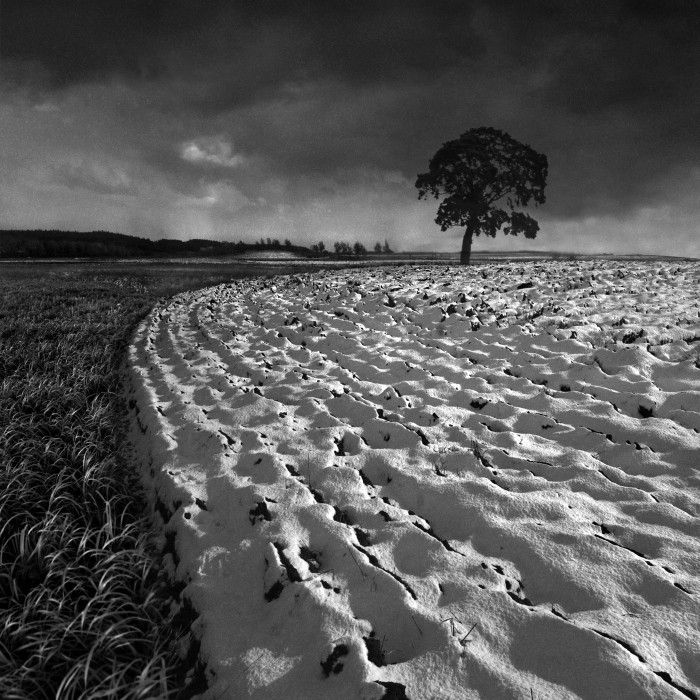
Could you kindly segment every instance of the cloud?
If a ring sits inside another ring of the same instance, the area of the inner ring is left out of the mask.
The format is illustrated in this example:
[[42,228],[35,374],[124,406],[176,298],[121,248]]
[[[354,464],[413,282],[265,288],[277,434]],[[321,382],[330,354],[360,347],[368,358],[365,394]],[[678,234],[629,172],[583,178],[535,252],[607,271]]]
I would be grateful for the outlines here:
[[216,210],[220,216],[224,217],[228,214],[232,214],[248,206],[253,206],[253,204],[243,193],[234,186],[228,183],[219,181],[214,183],[207,184],[197,196],[192,196],[182,197],[179,201],[179,206],[190,207],[203,207],[212,210]]
[[132,182],[125,168],[119,166],[109,165],[77,156],[72,158],[68,161],[55,165],[51,170],[49,176],[52,181],[57,182],[69,189],[82,189],[101,194],[126,194],[135,192]]
[[[15,64],[12,69],[19,70],[19,78],[36,82],[47,82],[52,88],[60,88],[77,83],[106,80],[115,75],[138,79],[157,77],[168,70],[161,55],[178,42],[185,42],[203,26],[211,22],[223,4],[222,0],[208,0],[207,4],[176,0],[53,0],[46,2],[39,0],[3,0],[0,28],[0,51],[3,58]],[[20,64],[35,65],[34,75],[27,75]]]
[[180,145],[180,154],[183,160],[193,163],[209,164],[226,168],[234,168],[240,166],[245,162],[245,158],[241,155],[232,153],[232,145],[221,136],[213,137],[202,137],[184,142]]

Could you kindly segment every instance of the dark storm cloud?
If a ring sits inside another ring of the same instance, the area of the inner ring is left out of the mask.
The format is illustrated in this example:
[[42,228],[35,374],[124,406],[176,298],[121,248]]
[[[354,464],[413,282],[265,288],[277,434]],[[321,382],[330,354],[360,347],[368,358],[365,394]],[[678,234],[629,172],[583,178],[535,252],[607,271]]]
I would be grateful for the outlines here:
[[6,60],[26,61],[35,66],[38,74],[25,71],[20,74],[24,79],[45,80],[54,88],[84,81],[105,79],[116,73],[136,78],[157,75],[165,69],[158,53],[165,47],[183,39],[187,41],[216,14],[219,3],[211,1],[201,8],[183,0],[55,0],[49,2],[16,0],[6,0],[2,3],[0,30],[0,55]]
[[[190,192],[218,167],[215,156],[183,158],[183,143],[226,135],[233,149],[227,158],[245,157],[301,195],[297,182],[311,178],[331,188],[363,171],[399,171],[410,183],[440,144],[473,126],[494,125],[548,154],[551,172],[546,212],[561,219],[603,214],[623,216],[636,209],[687,197],[693,170],[700,166],[700,109],[697,94],[700,83],[700,3],[689,1],[499,2],[271,2],[189,2],[185,0],[83,0],[51,3],[3,0],[0,47],[6,76],[48,94],[116,80],[147,88],[150,118],[155,136],[143,138],[137,116],[124,139],[179,190]],[[226,174],[245,190],[243,173]],[[249,182],[247,195],[253,197],[256,182]]]
[[20,0],[4,0],[2,14],[2,54],[4,58],[36,61],[55,86],[102,78],[114,72],[134,78],[160,74],[170,69],[188,67],[194,71],[227,65],[224,75],[210,74],[211,87],[223,102],[226,96],[219,79],[237,77],[237,82],[229,85],[231,98],[245,97],[286,81],[333,76],[359,83],[402,76],[411,71],[432,71],[447,67],[481,49],[481,39],[468,28],[473,9],[468,3],[448,1],[442,3],[410,2],[382,2],[302,1],[283,3],[270,0],[230,3],[220,0],[201,3],[184,0],[58,0],[49,3]]
[[[234,76],[243,95],[296,80],[334,77],[350,83],[404,80],[417,74],[432,78],[444,71],[487,59],[507,70],[518,64],[533,69],[546,65],[553,73],[544,95],[578,113],[587,114],[618,105],[636,103],[647,108],[680,98],[693,99],[686,89],[697,84],[700,5],[693,0],[609,2],[493,2],[338,2],[279,2],[267,1],[228,3],[218,0],[200,3],[183,0],[54,0],[50,2],[3,1],[0,51],[4,59],[35,60],[57,86],[104,77],[116,72],[136,78],[185,68],[206,79],[212,92],[225,104],[221,81]],[[200,73],[216,66],[224,73]]]

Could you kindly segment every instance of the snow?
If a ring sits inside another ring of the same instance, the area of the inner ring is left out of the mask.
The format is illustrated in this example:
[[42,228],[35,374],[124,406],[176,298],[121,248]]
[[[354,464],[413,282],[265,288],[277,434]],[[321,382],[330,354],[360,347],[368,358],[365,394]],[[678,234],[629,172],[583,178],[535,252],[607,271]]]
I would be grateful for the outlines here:
[[335,270],[237,282],[179,296],[154,309],[136,332],[130,355],[136,445],[144,463],[144,476],[172,543],[171,575],[185,584],[181,599],[192,601],[211,698],[413,698],[692,698],[700,695],[700,550],[698,546],[700,426],[700,263],[595,261],[493,264],[469,269],[441,265]]

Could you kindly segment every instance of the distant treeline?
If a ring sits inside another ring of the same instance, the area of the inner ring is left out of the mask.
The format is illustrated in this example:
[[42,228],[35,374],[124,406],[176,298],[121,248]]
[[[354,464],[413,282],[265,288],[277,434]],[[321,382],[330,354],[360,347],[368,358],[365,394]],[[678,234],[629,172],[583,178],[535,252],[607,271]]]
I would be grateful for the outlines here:
[[[361,242],[356,242],[352,245],[344,241],[334,242],[334,248],[336,256],[344,257],[351,256],[362,256],[371,254]],[[394,252],[390,247],[386,239],[383,245],[378,241],[371,252],[375,254],[389,254]],[[323,241],[311,246],[312,252],[319,255],[328,255],[329,251],[326,250]]]
[[276,248],[307,255],[312,253],[308,248],[293,245],[287,240],[284,245],[276,241],[253,243],[215,241],[202,239],[192,239],[185,241],[170,239],[151,240],[134,236],[103,231],[80,232],[53,230],[1,230],[0,235],[0,258],[106,257],[216,256],[240,254],[249,251]]
[[[248,252],[278,250],[311,257],[330,256],[323,243],[316,244],[310,248],[293,244],[287,239],[283,242],[272,238],[262,239],[254,243],[216,241],[204,239],[192,239],[185,241],[170,239],[151,240],[134,236],[104,231],[83,232],[54,230],[0,230],[0,258],[101,258],[218,256],[242,254]],[[369,254],[361,243],[355,243],[353,247],[346,243],[335,243],[335,257]],[[386,242],[382,245],[377,242],[374,253],[392,252]]]

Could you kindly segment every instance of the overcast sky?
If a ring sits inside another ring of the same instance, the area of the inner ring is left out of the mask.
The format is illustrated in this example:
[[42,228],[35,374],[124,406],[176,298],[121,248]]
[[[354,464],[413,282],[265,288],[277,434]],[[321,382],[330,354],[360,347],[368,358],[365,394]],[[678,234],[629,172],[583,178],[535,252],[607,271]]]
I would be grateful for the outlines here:
[[103,229],[151,237],[251,240],[269,236],[301,243],[388,239],[396,250],[458,250],[461,230],[440,231],[434,223],[436,200],[418,201],[414,180],[440,145],[472,127],[494,126],[549,156],[547,203],[531,212],[542,226],[537,240],[479,237],[474,249],[513,248],[700,255],[700,3],[695,0],[573,2],[315,1],[72,0],[60,1],[3,0],[0,10],[0,228]]

